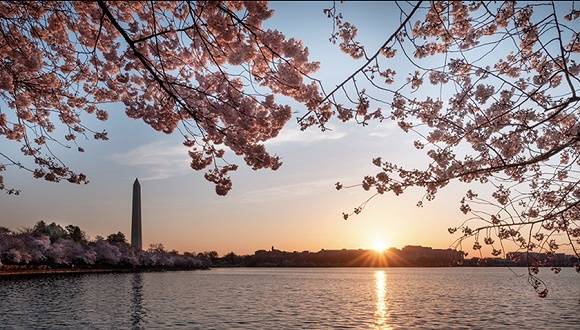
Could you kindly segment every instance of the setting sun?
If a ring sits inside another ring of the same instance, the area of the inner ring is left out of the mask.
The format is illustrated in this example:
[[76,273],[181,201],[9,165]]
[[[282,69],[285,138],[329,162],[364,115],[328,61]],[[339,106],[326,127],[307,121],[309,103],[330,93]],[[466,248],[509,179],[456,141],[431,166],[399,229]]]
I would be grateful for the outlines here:
[[375,240],[373,243],[373,249],[378,252],[383,252],[387,247],[385,242],[381,240]]

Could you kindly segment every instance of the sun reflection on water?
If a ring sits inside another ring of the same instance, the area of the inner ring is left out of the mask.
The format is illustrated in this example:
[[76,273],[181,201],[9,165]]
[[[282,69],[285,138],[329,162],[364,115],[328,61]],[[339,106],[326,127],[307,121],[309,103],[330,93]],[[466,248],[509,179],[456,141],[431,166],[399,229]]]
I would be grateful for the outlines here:
[[391,329],[387,322],[386,316],[387,312],[386,290],[387,290],[386,274],[384,270],[377,270],[374,274],[375,279],[376,295],[375,326],[376,329]]

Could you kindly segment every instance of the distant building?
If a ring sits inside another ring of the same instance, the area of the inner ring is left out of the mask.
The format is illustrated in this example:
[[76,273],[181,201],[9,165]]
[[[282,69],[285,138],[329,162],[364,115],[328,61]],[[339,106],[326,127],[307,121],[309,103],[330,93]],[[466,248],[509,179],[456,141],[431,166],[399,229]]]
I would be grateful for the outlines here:
[[414,246],[404,246],[401,251],[397,254],[409,265],[434,266],[447,266],[460,264],[464,259],[464,255],[462,252],[451,249],[434,249],[430,247]]
[[131,245],[134,249],[138,250],[142,250],[142,232],[141,209],[141,190],[139,181],[136,178],[133,185],[132,204],[132,215],[131,238]]
[[400,250],[393,248],[381,253],[371,250],[357,249],[355,250],[351,249],[331,250],[323,249],[318,252],[313,252],[305,251],[301,252],[293,251],[295,252],[280,251],[273,247],[269,250],[261,250],[255,251],[254,255],[245,257],[244,261],[244,265],[249,266],[274,266],[297,267],[397,267],[405,266],[444,267],[463,265],[464,255],[462,252],[450,249],[434,249],[429,247],[415,246],[407,246]]
[[565,266],[569,266],[577,262],[577,258],[573,256],[562,253],[553,253],[555,254],[532,252],[508,252],[506,258],[513,264],[519,266],[537,265],[538,266],[554,266],[558,267]]

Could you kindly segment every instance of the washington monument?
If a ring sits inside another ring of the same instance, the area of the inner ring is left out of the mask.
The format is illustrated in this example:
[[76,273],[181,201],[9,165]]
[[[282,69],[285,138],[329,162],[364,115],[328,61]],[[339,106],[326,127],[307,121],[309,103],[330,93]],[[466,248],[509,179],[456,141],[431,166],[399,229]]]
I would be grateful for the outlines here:
[[142,237],[141,214],[141,196],[140,192],[141,188],[138,179],[135,179],[133,186],[132,205],[132,216],[131,239],[131,246],[135,249],[142,250]]

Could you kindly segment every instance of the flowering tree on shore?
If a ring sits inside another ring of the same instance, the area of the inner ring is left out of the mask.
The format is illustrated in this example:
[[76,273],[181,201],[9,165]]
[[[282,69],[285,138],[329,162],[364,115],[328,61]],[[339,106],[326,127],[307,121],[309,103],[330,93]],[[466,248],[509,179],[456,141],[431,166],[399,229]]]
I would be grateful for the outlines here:
[[[87,177],[68,168],[50,149],[50,144],[67,143],[76,146],[78,136],[92,134],[95,139],[107,139],[106,132],[93,131],[80,120],[87,113],[105,121],[107,114],[100,105],[110,102],[124,102],[128,117],[142,119],[156,130],[168,133],[180,131],[191,156],[193,170],[208,169],[204,177],[215,184],[217,194],[224,195],[232,188],[228,173],[238,167],[223,160],[225,146],[241,157],[253,169],[280,167],[280,159],[266,151],[262,142],[275,137],[291,116],[291,108],[275,102],[273,94],[286,95],[305,105],[306,111],[297,119],[303,130],[314,125],[323,129],[331,118],[367,125],[370,120],[392,120],[405,132],[417,136],[414,146],[427,156],[425,167],[405,168],[389,159],[374,158],[378,173],[364,177],[360,186],[375,193],[368,200],[342,216],[346,219],[359,212],[376,196],[391,192],[398,196],[413,187],[425,190],[419,207],[452,182],[481,183],[486,189],[469,188],[459,207],[470,218],[448,231],[460,233],[456,246],[461,248],[466,239],[476,252],[487,246],[492,255],[502,255],[508,242],[525,251],[554,253],[564,245],[578,256],[580,241],[580,128],[578,105],[580,35],[578,25],[579,12],[572,3],[461,1],[414,2],[396,3],[401,19],[378,49],[367,49],[357,38],[358,28],[344,18],[337,3],[324,11],[334,28],[330,40],[362,65],[330,90],[311,75],[320,65],[308,59],[308,51],[301,42],[260,26],[273,13],[264,2],[95,2],[1,2],[0,17],[0,94],[11,112],[0,112],[0,135],[22,143],[21,153],[35,161],[33,168],[1,152],[6,163],[30,170],[36,178],[84,183]],[[548,292],[535,276],[541,263],[529,260],[530,282],[542,297]]]
[[134,250],[126,240],[123,233],[111,234],[106,239],[98,236],[92,241],[87,238],[85,234],[78,226],[70,225],[64,228],[56,223],[47,224],[42,220],[32,228],[17,232],[13,232],[0,226],[0,266],[33,267],[52,267],[61,268],[80,267],[91,268],[95,267],[148,268],[194,269],[208,267],[210,262],[203,254],[198,256],[193,253],[187,253],[180,254],[175,251],[166,251],[162,244],[155,244],[145,251]]

